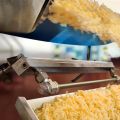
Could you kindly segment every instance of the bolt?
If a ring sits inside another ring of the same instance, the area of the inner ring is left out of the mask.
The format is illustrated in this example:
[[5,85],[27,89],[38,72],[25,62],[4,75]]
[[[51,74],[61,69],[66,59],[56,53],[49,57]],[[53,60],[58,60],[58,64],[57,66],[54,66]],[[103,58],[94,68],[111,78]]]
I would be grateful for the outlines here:
[[23,68],[26,69],[27,68],[27,64],[25,63],[23,63]]

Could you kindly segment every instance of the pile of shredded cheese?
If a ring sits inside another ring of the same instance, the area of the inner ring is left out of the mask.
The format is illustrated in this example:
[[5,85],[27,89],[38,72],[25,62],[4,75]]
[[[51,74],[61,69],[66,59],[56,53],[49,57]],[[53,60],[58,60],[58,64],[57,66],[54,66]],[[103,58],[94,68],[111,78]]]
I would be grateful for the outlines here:
[[35,112],[40,120],[120,120],[120,85],[114,85],[104,88],[100,88],[95,90],[89,90],[83,91],[81,90],[72,95],[68,95],[56,98],[56,99],[50,102],[43,104],[43,106],[38,109],[35,110]]
[[66,24],[73,27],[73,28],[78,29],[82,31],[94,33],[100,37],[103,41],[110,40],[112,40],[116,42],[120,45],[120,15],[114,12],[110,9],[108,8],[104,5],[100,5],[94,0],[54,0],[52,4],[49,8],[49,17],[48,17],[51,21],[55,23]]

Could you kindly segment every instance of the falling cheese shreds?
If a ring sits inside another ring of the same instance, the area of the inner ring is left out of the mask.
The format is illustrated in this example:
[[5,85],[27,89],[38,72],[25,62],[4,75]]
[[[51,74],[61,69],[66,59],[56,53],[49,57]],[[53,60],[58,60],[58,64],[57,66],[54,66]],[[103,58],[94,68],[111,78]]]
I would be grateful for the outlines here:
[[102,41],[111,40],[112,40],[116,42],[120,45],[120,15],[114,12],[110,9],[105,6],[104,4],[100,5],[94,0],[54,0],[49,8],[49,14],[48,19],[55,23],[65,24],[71,26],[76,29],[78,29],[82,31],[94,33],[100,37]]
[[120,85],[114,85],[104,88],[100,88],[93,90],[85,90],[87,91],[80,90],[73,94],[72,95],[66,94],[66,96],[63,96],[55,98],[53,101],[45,103],[42,106],[35,110],[36,115],[38,116],[39,120],[120,120]]

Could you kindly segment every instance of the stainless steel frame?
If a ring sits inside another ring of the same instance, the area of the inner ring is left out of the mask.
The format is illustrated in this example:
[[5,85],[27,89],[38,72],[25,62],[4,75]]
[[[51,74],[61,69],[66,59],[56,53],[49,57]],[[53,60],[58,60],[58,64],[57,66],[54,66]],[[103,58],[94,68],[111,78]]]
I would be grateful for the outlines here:
[[[39,85],[39,90],[41,94],[55,94],[59,92],[59,89],[63,89],[64,88],[81,86],[90,85],[98,83],[120,83],[120,77],[114,73],[114,66],[112,62],[108,62],[92,61],[71,60],[64,60],[40,59],[25,58],[23,55],[20,55],[10,58],[7,59],[7,63],[3,64],[0,68],[0,75],[2,76],[6,76],[10,71],[14,71],[15,72],[19,75],[27,74],[31,74],[31,71],[35,76],[35,78]],[[84,82],[74,83],[62,84],[58,84],[57,82],[50,79],[46,72],[51,73],[66,73],[64,72],[71,73],[91,73],[106,72],[110,72],[112,78],[110,79],[99,80]]]

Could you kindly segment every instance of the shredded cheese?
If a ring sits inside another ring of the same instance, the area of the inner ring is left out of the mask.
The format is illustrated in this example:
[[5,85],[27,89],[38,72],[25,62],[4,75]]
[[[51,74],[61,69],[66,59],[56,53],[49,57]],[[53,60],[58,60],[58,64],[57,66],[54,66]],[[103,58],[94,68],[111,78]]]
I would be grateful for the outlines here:
[[114,85],[104,88],[99,88],[95,90],[89,90],[83,91],[81,90],[72,95],[69,95],[69,94],[65,96],[59,97],[52,101],[47,103],[44,103],[43,106],[38,109],[35,110],[35,112],[40,120],[120,120],[120,85]]
[[66,24],[73,27],[73,28],[78,29],[82,31],[94,33],[100,37],[103,41],[110,40],[112,40],[116,42],[120,45],[120,15],[114,12],[110,9],[108,8],[104,5],[100,5],[94,0],[54,0],[52,4],[49,8],[49,17],[48,17],[51,21],[55,23]]

